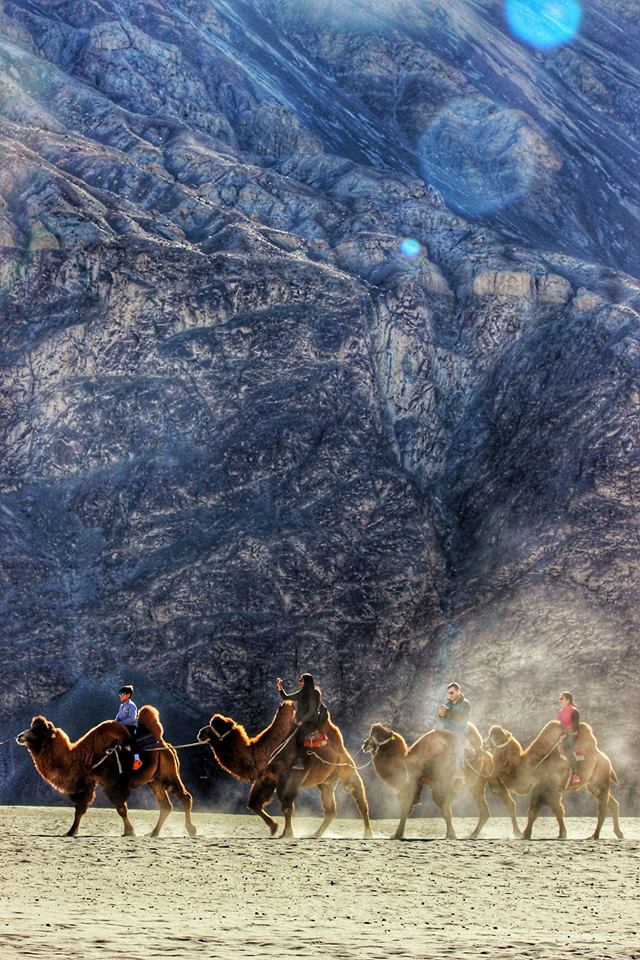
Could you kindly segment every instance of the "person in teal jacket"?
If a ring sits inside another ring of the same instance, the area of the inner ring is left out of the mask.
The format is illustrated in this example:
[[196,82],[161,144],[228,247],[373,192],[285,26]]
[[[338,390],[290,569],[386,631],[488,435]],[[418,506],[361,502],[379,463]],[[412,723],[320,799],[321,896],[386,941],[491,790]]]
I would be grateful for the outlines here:
[[463,696],[459,682],[451,682],[447,688],[447,700],[438,708],[438,714],[442,727],[446,730],[453,732],[456,738],[456,757],[459,768],[465,769],[464,746],[471,707],[469,701]]

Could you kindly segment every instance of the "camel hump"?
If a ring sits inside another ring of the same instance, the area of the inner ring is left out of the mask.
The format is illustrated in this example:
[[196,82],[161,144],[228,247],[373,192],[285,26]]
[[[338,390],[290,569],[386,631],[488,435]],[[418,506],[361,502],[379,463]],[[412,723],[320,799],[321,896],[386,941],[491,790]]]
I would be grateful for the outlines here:
[[150,705],[143,705],[138,712],[138,718],[139,724],[143,725],[157,740],[164,740],[164,730],[160,718],[158,710],[154,707]]
[[480,751],[482,748],[483,741],[478,729],[472,722],[468,722],[467,727],[466,739],[471,747],[476,751]]

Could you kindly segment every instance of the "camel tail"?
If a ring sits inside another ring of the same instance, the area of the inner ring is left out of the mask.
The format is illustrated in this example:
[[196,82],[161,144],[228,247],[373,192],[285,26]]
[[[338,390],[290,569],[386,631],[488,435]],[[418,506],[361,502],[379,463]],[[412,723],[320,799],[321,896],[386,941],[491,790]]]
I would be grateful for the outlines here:
[[143,705],[138,712],[138,717],[139,723],[146,727],[153,736],[158,740],[164,740],[164,730],[160,719],[158,710],[154,707],[150,705]]
[[610,772],[610,780],[614,783],[618,784],[619,783],[619,779],[613,767],[611,765]]

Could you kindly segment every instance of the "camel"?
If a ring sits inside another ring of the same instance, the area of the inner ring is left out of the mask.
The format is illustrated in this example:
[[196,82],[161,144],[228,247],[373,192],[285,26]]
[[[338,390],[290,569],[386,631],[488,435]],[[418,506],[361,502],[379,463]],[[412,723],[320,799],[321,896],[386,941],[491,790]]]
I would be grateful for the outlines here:
[[468,839],[477,839],[491,815],[486,799],[486,789],[496,796],[500,798],[510,818],[513,836],[521,839],[522,833],[517,823],[516,812],[516,805],[510,792],[496,775],[492,754],[485,749],[480,733],[473,723],[468,722],[467,743],[473,752],[465,755],[464,777],[466,786],[475,801],[479,814],[478,822]]
[[425,785],[431,788],[433,798],[446,824],[446,837],[455,839],[456,835],[452,823],[451,803],[456,791],[454,783],[456,772],[455,737],[452,732],[441,730],[432,730],[424,734],[409,747],[403,737],[386,725],[375,722],[362,746],[363,751],[372,755],[372,762],[376,774],[396,792],[400,803],[400,820],[392,838],[403,839],[406,822],[413,808],[418,802],[421,791]]
[[516,820],[516,806],[509,792],[494,774],[492,757],[483,747],[482,739],[475,725],[468,723],[467,742],[472,751],[465,757],[464,784],[457,774],[455,759],[452,766],[447,752],[455,742],[447,731],[429,731],[409,747],[402,736],[384,724],[374,724],[362,748],[372,755],[375,772],[396,791],[400,803],[401,818],[393,838],[399,839],[403,837],[407,817],[417,803],[423,786],[431,786],[433,798],[447,824],[446,837],[451,840],[456,838],[451,818],[451,801],[456,794],[466,787],[473,797],[479,812],[478,821],[469,839],[477,839],[491,814],[485,796],[487,787],[502,800],[510,816],[514,836],[520,837],[521,833]]
[[180,778],[178,757],[173,747],[166,743],[158,712],[154,707],[145,704],[138,712],[139,724],[151,733],[165,749],[155,752],[142,750],[143,766],[133,774],[132,767],[133,759],[128,728],[116,721],[105,721],[94,727],[78,740],[72,743],[66,733],[43,716],[34,716],[30,728],[17,735],[16,742],[28,749],[38,772],[55,789],[69,797],[75,808],[74,820],[66,836],[77,837],[81,819],[95,799],[96,786],[100,785],[122,819],[125,837],[136,834],[128,815],[127,800],[131,790],[147,784],[154,794],[160,810],[159,817],[151,833],[152,837],[158,837],[163,824],[173,807],[169,794],[175,794],[184,808],[186,829],[191,837],[195,836],[196,828],[191,820],[192,798]]
[[511,733],[498,724],[490,727],[489,738],[495,763],[495,774],[508,791],[522,795],[530,794],[528,820],[522,839],[531,839],[533,826],[543,807],[548,805],[556,817],[559,829],[558,839],[566,839],[567,835],[564,819],[563,791],[575,792],[585,786],[598,801],[598,813],[596,827],[590,839],[598,839],[608,810],[612,817],[615,836],[623,838],[619,823],[619,805],[610,792],[610,784],[619,782],[609,758],[598,748],[596,739],[589,724],[580,722],[576,744],[576,754],[585,758],[578,763],[578,771],[582,779],[578,784],[570,783],[570,765],[558,746],[565,732],[559,721],[551,720],[525,750]]
[[329,738],[326,744],[307,752],[303,771],[291,771],[296,752],[295,738],[291,737],[288,743],[274,757],[273,755],[294,730],[294,703],[285,700],[279,707],[271,724],[255,737],[249,737],[243,727],[231,718],[218,714],[212,716],[209,725],[199,731],[197,739],[209,745],[216,760],[222,769],[236,778],[251,783],[247,805],[250,810],[262,818],[269,828],[273,837],[277,831],[277,823],[264,809],[277,794],[285,820],[282,837],[293,837],[292,820],[299,788],[318,787],[325,816],[313,836],[320,838],[336,816],[335,790],[338,780],[354,800],[364,824],[364,838],[372,837],[365,788],[352,759],[346,748],[339,728],[329,719],[323,727]]

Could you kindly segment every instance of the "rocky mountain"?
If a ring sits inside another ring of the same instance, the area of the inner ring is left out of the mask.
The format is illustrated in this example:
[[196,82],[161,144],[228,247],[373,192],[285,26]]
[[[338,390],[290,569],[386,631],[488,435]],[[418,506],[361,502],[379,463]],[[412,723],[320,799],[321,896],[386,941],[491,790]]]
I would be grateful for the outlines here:
[[[253,731],[276,709],[275,678],[312,670],[354,744],[374,719],[388,718],[410,736],[430,727],[444,684],[454,676],[463,683],[481,729],[498,719],[526,740],[555,712],[558,690],[569,687],[615,761],[631,804],[636,777],[629,750],[640,729],[640,665],[637,657],[640,325],[637,10],[614,0],[594,0],[573,42],[542,51],[511,35],[500,5],[486,0],[349,0],[0,0],[0,561],[2,621],[0,719],[7,737],[43,708],[76,733],[107,715],[110,687],[135,675],[139,702],[155,697],[182,737],[217,710],[242,718]],[[1,799],[24,799],[24,756],[0,746]]]

